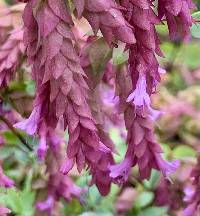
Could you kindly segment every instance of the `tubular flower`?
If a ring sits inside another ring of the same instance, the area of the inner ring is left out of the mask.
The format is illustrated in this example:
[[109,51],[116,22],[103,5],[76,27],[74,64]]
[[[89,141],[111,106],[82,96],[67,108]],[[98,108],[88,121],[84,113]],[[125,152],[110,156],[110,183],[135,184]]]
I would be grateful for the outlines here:
[[124,18],[121,12],[120,11],[120,6],[115,3],[115,1],[111,0],[95,0],[97,1],[89,0],[73,0],[74,4],[76,8],[79,19],[82,15],[88,20],[94,32],[97,33],[99,29],[100,29],[103,35],[110,46],[114,39],[116,39],[128,44],[132,44],[135,43],[135,38],[133,33],[132,28]]

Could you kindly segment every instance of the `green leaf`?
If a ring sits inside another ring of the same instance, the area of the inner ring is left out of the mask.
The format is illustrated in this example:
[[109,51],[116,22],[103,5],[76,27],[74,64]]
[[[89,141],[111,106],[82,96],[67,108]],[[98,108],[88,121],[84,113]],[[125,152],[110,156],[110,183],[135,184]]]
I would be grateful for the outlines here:
[[167,212],[167,208],[165,207],[150,207],[140,212],[138,216],[164,216]]
[[146,188],[150,189],[154,189],[156,186],[159,179],[159,172],[155,170],[152,170],[150,179],[148,180],[144,180],[143,183]]
[[176,147],[173,151],[173,155],[175,158],[182,159],[190,157],[195,157],[196,155],[195,151],[194,150],[194,149],[189,146],[185,145],[180,145]]
[[122,46],[117,47],[119,48],[114,48],[113,51],[113,55],[112,60],[114,65],[119,65],[125,63],[128,59],[128,53],[126,52],[124,52],[124,47]]
[[136,206],[142,208],[148,205],[153,201],[154,197],[154,196],[153,192],[152,192],[145,191],[141,193],[137,199],[135,203]]
[[108,62],[112,57],[112,51],[108,45],[105,41],[104,38],[100,38],[92,43],[89,48],[89,58],[92,66],[93,72],[93,76],[97,78],[98,79],[100,79],[102,75],[103,70],[104,72],[105,67]]
[[[197,23],[193,23],[192,27],[190,29],[191,33],[194,38],[200,38],[200,22],[195,22]],[[196,12],[192,15],[194,19],[195,18],[200,19],[200,11],[199,11],[197,12]]]

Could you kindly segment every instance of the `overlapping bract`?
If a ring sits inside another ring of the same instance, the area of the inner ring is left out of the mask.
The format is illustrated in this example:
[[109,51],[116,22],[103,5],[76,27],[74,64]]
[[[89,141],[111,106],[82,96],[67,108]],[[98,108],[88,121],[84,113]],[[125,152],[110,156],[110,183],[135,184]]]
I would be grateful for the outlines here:
[[159,18],[161,18],[165,17],[167,22],[170,36],[172,40],[178,41],[182,39],[187,40],[190,38],[190,28],[192,25],[193,21],[191,16],[190,9],[194,9],[196,7],[195,6],[191,0],[159,0],[158,3],[158,12]]
[[25,49],[23,42],[23,30],[21,29],[16,29],[11,32],[9,37],[5,43],[1,46],[0,53],[0,86],[6,86],[13,77],[17,67],[23,59],[22,60]]
[[7,86],[9,82],[14,76],[18,66],[19,68],[23,62],[23,58],[25,49],[24,47],[23,40],[23,33],[22,24],[21,13],[24,7],[23,3],[18,5],[10,8],[4,7],[0,9],[0,33],[1,37],[0,42],[1,46],[0,51],[0,87],[5,86]]
[[74,4],[76,8],[79,19],[82,15],[88,20],[94,32],[97,33],[100,28],[101,32],[106,40],[110,45],[114,42],[114,38],[128,44],[132,44],[135,43],[135,38],[133,33],[132,28],[129,23],[125,20],[121,12],[120,11],[120,6],[115,3],[115,1],[111,0],[95,0],[97,1],[89,0],[73,0]]

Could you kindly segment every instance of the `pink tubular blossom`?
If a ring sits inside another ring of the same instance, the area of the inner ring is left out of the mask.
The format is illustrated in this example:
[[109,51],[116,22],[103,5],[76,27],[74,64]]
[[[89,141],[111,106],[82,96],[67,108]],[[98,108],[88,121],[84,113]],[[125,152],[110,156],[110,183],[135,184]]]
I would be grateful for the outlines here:
[[127,102],[133,101],[133,104],[137,107],[141,107],[148,106],[149,108],[150,104],[150,98],[147,92],[147,87],[145,75],[141,75],[140,73],[138,80],[137,81],[136,88],[133,93],[131,93],[127,99]]
[[111,172],[110,173],[110,177],[114,179],[115,179],[116,183],[119,184],[126,182],[128,179],[129,174],[131,169],[132,164],[131,160],[132,162],[131,158],[128,158],[128,157],[124,159],[121,163],[117,165],[113,165],[109,167]]
[[35,106],[29,118],[20,122],[15,124],[14,127],[15,127],[22,130],[26,131],[28,134],[32,135],[36,133],[38,124],[39,124],[39,120],[40,116],[41,108],[40,106]]

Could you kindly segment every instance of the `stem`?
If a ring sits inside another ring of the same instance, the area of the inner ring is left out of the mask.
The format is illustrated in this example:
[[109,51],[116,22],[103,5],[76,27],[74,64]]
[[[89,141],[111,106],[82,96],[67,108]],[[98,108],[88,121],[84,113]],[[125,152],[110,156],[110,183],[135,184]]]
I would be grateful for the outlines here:
[[0,115],[0,120],[4,122],[13,133],[30,151],[33,151],[33,149],[26,141],[23,137],[13,126],[8,119],[7,120],[4,116]]

